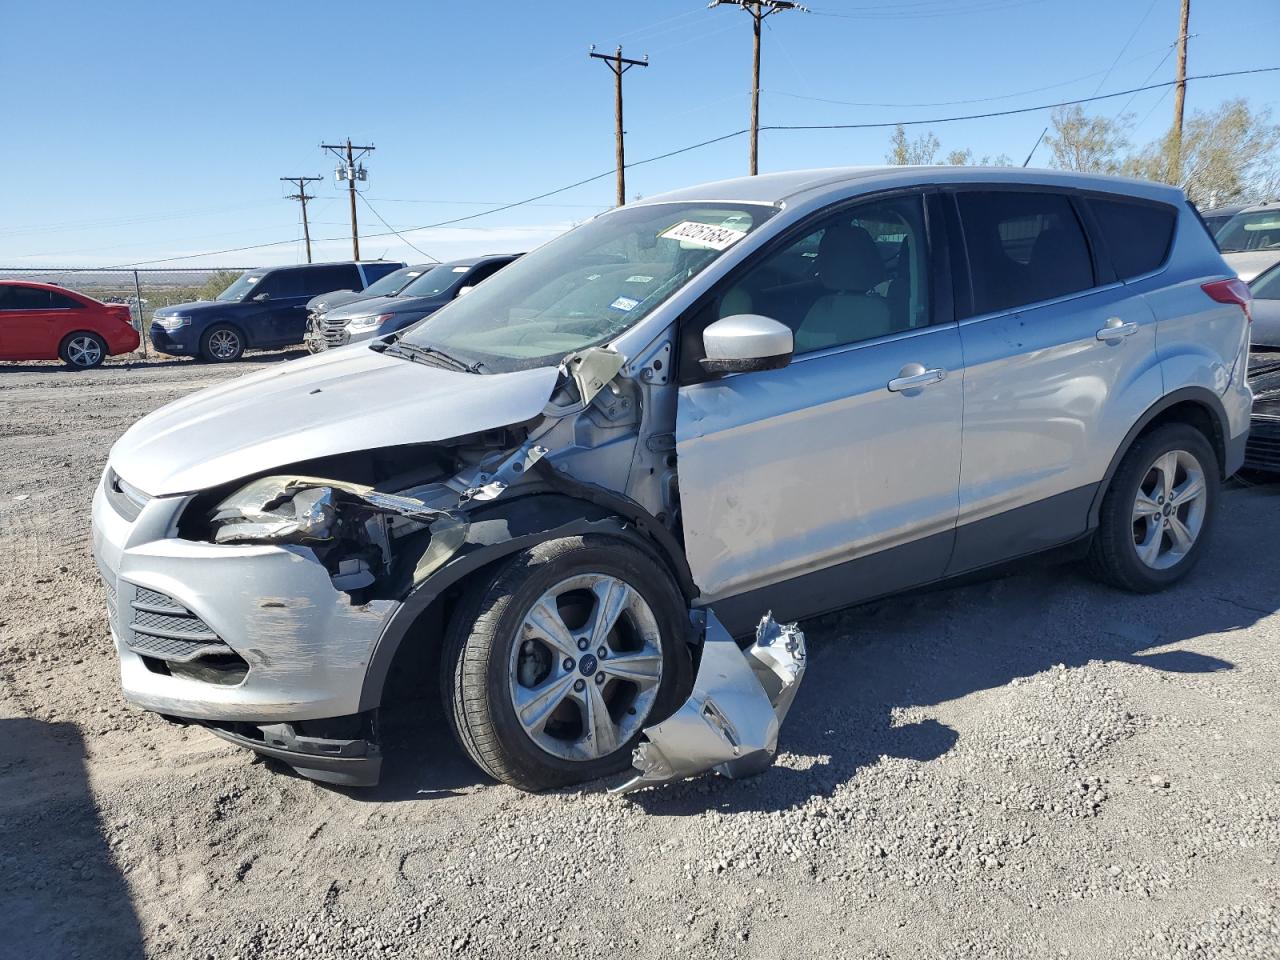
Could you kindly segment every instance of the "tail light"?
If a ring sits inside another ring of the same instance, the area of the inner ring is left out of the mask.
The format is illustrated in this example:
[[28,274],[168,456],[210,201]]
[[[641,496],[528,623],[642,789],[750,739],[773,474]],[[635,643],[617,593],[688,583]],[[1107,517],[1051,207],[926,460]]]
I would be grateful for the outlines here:
[[1252,322],[1251,306],[1252,302],[1252,296],[1249,286],[1238,278],[1231,278],[1202,284],[1203,291],[1215,302],[1226,304],[1233,304],[1241,308],[1248,322]]

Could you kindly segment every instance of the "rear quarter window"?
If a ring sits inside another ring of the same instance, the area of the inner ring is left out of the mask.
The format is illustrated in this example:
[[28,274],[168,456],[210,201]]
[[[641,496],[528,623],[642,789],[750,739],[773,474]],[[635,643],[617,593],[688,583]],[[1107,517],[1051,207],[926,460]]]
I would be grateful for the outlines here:
[[1154,271],[1164,264],[1169,254],[1177,218],[1177,211],[1169,205],[1119,199],[1105,199],[1091,196],[1088,202],[1119,279],[1129,279]]

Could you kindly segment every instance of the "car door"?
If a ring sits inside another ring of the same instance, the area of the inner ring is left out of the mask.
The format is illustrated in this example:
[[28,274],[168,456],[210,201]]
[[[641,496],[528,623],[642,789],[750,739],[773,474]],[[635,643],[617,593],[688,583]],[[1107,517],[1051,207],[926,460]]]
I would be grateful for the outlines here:
[[967,288],[956,295],[965,363],[964,402],[965,434],[955,552],[948,573],[958,573],[1070,541],[1086,533],[1091,505],[1111,460],[1130,427],[1161,394],[1162,383],[1155,352],[1155,317],[1145,302],[1120,283],[1089,230],[1091,219],[1082,196],[1045,188],[1000,190],[986,187],[954,193],[963,239],[963,256],[968,265]]
[[72,305],[78,306],[75,301],[42,287],[13,285],[5,287],[0,294],[0,350],[7,359],[56,359],[61,339],[67,332],[67,321]]
[[[307,296],[302,295],[305,289],[302,276],[306,268],[272,270],[255,286],[251,299],[261,308],[254,313],[251,329],[247,331],[253,345],[266,347],[281,346],[301,341],[305,332]],[[266,300],[258,300],[265,295]]]
[[289,286],[294,295],[280,302],[275,321],[277,344],[301,343],[305,335],[307,323],[307,303],[314,297],[320,294],[340,290],[359,290],[363,288],[363,280],[355,264],[337,264],[302,268],[290,271]]
[[[682,325],[676,436],[681,514],[687,558],[703,597],[736,633],[769,607],[785,619],[810,615],[939,578],[952,549],[960,468],[962,363],[959,335],[952,317],[937,204],[915,191],[841,205],[809,219],[729,277]],[[717,318],[744,313],[763,314],[792,327],[797,349],[789,366],[709,379],[697,373],[702,328]]]

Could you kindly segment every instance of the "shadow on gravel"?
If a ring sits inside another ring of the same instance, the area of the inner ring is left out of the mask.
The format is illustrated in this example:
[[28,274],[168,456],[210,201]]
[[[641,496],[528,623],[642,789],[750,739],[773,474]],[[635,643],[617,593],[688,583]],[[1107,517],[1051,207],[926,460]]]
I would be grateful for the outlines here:
[[86,778],[83,745],[78,729],[70,723],[52,724],[30,719],[0,719],[0,905],[0,955],[18,958],[143,958],[142,936],[126,884],[112,858]]
[[[1232,577],[1235,572],[1260,584],[1256,557],[1246,561],[1237,550],[1224,549],[1224,535],[1214,560],[1169,594],[1142,597],[1118,593],[1095,584],[1069,567],[1046,567],[964,586],[907,595],[805,622],[811,660],[799,695],[781,731],[780,751],[817,761],[806,769],[776,766],[757,778],[740,781],[710,780],[705,787],[647,790],[631,798],[653,816],[697,815],[713,809],[723,812],[788,809],[815,795],[826,795],[883,756],[928,762],[945,754],[958,742],[959,733],[935,719],[894,723],[895,711],[936,705],[1044,672],[1057,665],[1077,667],[1094,660],[1126,663],[1182,675],[1232,670],[1231,662],[1187,650],[1141,652],[1145,649],[1244,628],[1280,608],[1280,586],[1251,593]],[[1232,594],[1248,594],[1247,603]]]

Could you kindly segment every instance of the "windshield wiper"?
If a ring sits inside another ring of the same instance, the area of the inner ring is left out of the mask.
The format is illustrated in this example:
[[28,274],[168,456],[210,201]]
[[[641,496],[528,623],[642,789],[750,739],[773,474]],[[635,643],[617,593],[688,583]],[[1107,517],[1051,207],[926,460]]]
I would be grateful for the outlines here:
[[395,340],[380,349],[385,352],[403,356],[413,361],[474,374],[478,374],[481,363],[468,364],[437,348],[406,343],[401,340]]

